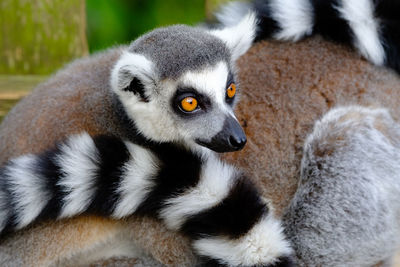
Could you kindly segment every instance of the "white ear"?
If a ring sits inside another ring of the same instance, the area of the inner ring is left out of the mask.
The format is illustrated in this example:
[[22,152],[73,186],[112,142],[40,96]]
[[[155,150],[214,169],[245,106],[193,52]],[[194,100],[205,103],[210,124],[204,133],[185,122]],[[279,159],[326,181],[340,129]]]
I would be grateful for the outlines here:
[[118,93],[122,90],[128,87],[134,78],[137,78],[144,87],[155,83],[155,73],[153,63],[146,58],[142,55],[128,52],[125,52],[120,58],[117,62],[112,71],[111,76],[111,85],[114,92]]
[[232,58],[235,61],[250,48],[252,44],[256,34],[256,30],[257,24],[256,16],[254,12],[250,12],[244,16],[242,20],[237,24],[233,26],[221,29],[215,30],[210,31],[210,33],[218,37],[224,41],[227,45],[231,52]]

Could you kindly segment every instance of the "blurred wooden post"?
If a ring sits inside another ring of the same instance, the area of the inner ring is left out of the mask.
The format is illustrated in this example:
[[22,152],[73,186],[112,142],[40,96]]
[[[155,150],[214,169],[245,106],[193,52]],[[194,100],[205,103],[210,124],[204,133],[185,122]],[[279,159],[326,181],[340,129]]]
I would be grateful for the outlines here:
[[85,0],[0,0],[0,121],[10,108],[40,82],[46,79],[47,75],[53,72],[71,60],[88,54],[88,48],[86,36],[86,19]]
[[0,74],[49,74],[67,62],[75,58],[88,54],[88,47],[86,37],[86,23],[85,0],[0,0]]

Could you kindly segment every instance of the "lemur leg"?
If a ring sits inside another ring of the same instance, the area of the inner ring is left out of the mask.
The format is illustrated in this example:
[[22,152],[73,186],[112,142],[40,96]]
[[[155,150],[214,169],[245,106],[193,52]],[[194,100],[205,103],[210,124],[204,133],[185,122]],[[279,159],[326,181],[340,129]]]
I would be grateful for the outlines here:
[[287,236],[292,240],[300,266],[372,266],[393,257],[398,246],[399,230],[400,162],[400,126],[392,118],[386,109],[352,106],[333,109],[320,120],[316,122],[313,131],[306,140],[304,147],[299,186],[294,198],[284,216]]
[[83,214],[92,214],[119,219],[133,214],[150,216],[162,220],[168,228],[185,234],[191,241],[194,251],[205,260],[207,264],[237,266],[288,266],[292,264],[291,257],[292,251],[282,232],[281,224],[272,214],[255,187],[245,175],[232,166],[224,163],[211,151],[194,152],[169,144],[162,144],[148,148],[107,136],[92,138],[87,134],[81,134],[70,138],[53,149],[39,155],[25,155],[9,161],[0,171],[0,228],[6,232],[21,229],[36,221],[47,219],[64,219]]

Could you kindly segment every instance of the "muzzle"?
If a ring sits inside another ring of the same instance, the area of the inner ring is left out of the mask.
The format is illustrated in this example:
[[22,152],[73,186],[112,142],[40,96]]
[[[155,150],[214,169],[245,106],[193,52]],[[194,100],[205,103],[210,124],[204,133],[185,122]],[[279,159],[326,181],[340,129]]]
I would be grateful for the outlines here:
[[223,129],[208,141],[203,140],[199,139],[196,140],[197,143],[212,150],[220,153],[225,152],[229,152],[241,150],[243,148],[247,141],[245,134],[241,126],[235,118],[231,116],[227,116],[224,122]]

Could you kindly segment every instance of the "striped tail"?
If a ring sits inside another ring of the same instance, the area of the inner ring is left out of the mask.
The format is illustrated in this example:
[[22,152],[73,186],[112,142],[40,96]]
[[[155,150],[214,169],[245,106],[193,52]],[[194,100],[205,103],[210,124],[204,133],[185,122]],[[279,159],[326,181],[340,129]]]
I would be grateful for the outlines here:
[[255,12],[259,21],[259,27],[256,40],[271,38],[279,40],[286,40],[296,41],[314,34],[319,34],[328,39],[351,45],[368,60],[374,64],[388,66],[400,74],[400,1],[394,0],[254,0],[250,3],[238,2],[232,2],[223,7],[216,16],[221,23],[226,26],[232,25],[251,10]]
[[212,153],[197,154],[170,144],[162,144],[150,149],[113,137],[101,136],[93,138],[86,133],[71,137],[51,150],[39,155],[27,155],[11,160],[0,171],[0,232],[12,231],[20,229],[34,222],[45,219],[60,219],[78,215],[84,213],[121,218],[134,214],[150,215],[162,220],[170,229],[184,233],[191,238],[194,251],[205,260],[207,264],[237,266],[292,266],[291,256],[292,251],[282,233],[280,222],[274,218],[253,184],[240,172],[233,167],[222,162]]

